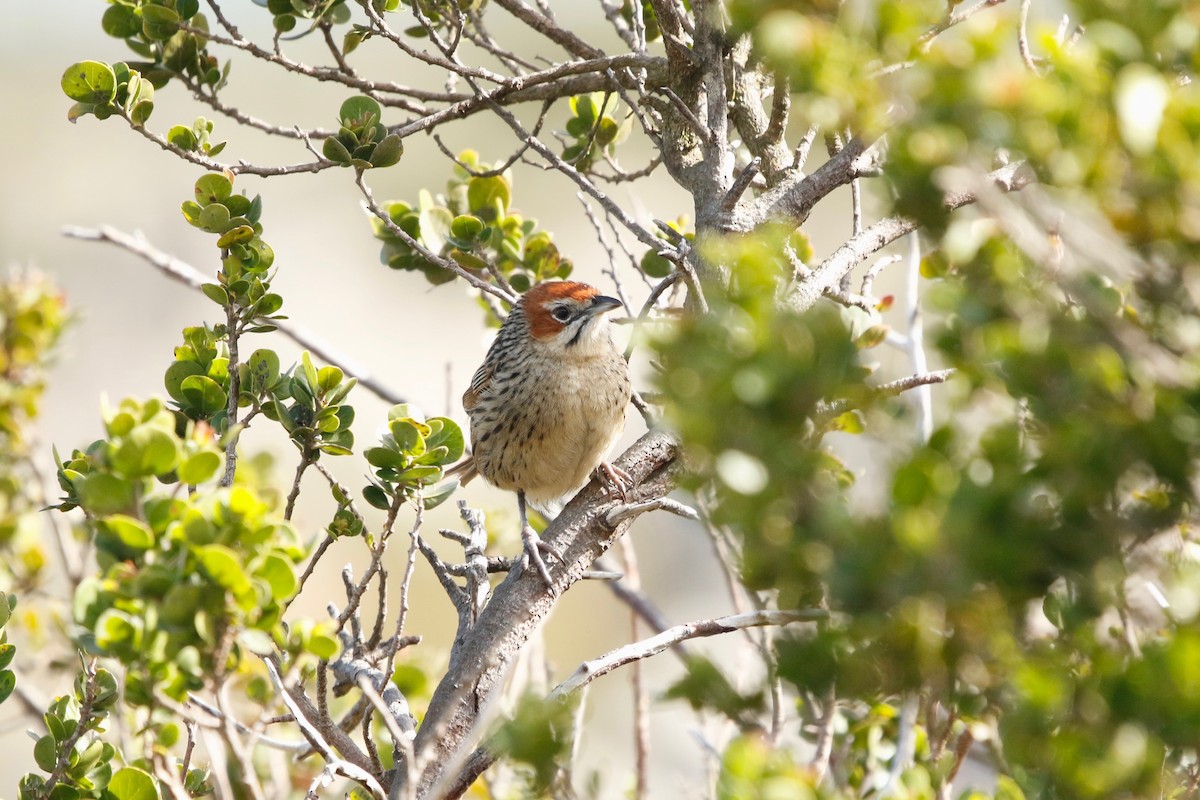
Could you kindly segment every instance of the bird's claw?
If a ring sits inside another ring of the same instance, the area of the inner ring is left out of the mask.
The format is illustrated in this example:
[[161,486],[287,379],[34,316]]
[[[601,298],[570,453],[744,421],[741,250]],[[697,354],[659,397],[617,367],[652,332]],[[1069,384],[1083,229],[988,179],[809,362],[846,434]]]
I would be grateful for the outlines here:
[[542,540],[533,528],[527,525],[522,532],[522,539],[526,558],[536,569],[548,587],[553,585],[548,569],[542,557],[543,552],[560,563],[564,563],[561,555],[551,546]]
[[596,479],[607,484],[611,493],[616,495],[623,503],[627,498],[627,490],[634,487],[634,480],[632,475],[626,471],[607,462],[603,462],[593,471]]

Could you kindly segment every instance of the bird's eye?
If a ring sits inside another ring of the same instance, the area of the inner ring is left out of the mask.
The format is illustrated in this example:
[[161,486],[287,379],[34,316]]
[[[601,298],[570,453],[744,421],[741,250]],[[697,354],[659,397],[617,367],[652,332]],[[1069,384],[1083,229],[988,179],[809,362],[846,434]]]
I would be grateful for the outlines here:
[[552,317],[560,323],[565,323],[569,321],[571,317],[571,312],[566,306],[556,306],[551,312]]

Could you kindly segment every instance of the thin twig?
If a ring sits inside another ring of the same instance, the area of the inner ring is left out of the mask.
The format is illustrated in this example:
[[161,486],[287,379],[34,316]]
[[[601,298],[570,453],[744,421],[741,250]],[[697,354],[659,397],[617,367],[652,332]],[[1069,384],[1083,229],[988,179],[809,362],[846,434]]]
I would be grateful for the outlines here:
[[[95,228],[69,226],[63,227],[62,234],[70,238],[113,244],[139,257],[156,268],[167,277],[191,288],[201,290],[206,281],[202,273],[189,264],[156,248],[139,235],[132,235],[108,225],[102,225]],[[321,341],[312,333],[289,320],[274,319],[269,321],[282,334],[326,363],[339,366],[347,375],[357,378],[361,386],[392,405],[405,402],[401,396],[381,383],[365,369]]]
[[753,626],[770,625],[785,625],[800,622],[814,622],[828,617],[828,610],[815,608],[792,610],[762,610],[694,622],[675,626],[655,636],[617,648],[602,656],[582,664],[550,693],[552,698],[563,697],[581,688],[596,679],[620,667],[655,655],[677,643],[688,639],[718,635]]

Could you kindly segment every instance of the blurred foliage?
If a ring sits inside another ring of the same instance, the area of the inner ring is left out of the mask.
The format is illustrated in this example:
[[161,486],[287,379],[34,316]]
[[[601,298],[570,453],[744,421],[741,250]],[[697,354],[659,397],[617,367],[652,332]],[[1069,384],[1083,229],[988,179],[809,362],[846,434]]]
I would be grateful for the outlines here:
[[[774,302],[791,277],[778,230],[698,242],[706,258],[729,269],[730,285],[706,287],[712,315],[687,319],[658,343],[665,368],[659,381],[688,450],[693,487],[714,487],[714,521],[737,531],[746,585],[778,593],[780,607],[825,601],[835,613],[829,625],[779,641],[780,675],[801,690],[863,701],[919,690],[949,708],[1006,755],[1006,772],[1032,795],[1066,797],[1144,796],[1177,790],[1195,770],[1195,743],[1178,734],[1196,725],[1196,681],[1180,666],[1196,649],[1197,606],[1178,588],[1197,574],[1193,524],[1200,449],[1200,375],[1194,347],[1200,101],[1194,77],[1200,19],[1182,3],[1165,3],[1144,14],[1125,3],[1072,3],[1069,16],[1087,26],[1076,42],[1035,27],[1030,40],[1039,61],[1031,69],[1015,51],[1015,15],[986,16],[936,38],[919,37],[954,6],[883,2],[865,19],[847,5],[744,1],[732,4],[734,25],[753,32],[765,55],[788,74],[810,119],[869,134],[890,120],[887,175],[897,211],[920,219],[934,237],[924,265],[938,358],[957,369],[956,388],[939,389],[939,425],[929,440],[892,456],[883,466],[884,508],[849,503],[851,475],[834,459],[826,437],[834,430],[895,439],[900,405],[872,394],[850,325],[826,306],[796,315]],[[1040,249],[1014,233],[1044,208],[1016,196],[977,212],[950,214],[943,202],[951,167],[988,167],[1025,158],[1041,181],[1029,194],[1081,209],[1077,219],[1046,220]],[[1162,587],[1165,604],[1148,610],[1127,594],[1147,581]],[[854,429],[830,424],[842,408],[859,411]],[[1090,245],[1086,235],[1108,236],[1122,245]],[[935,763],[927,766],[933,789],[942,779]]]
[[37,485],[34,457],[32,428],[36,421],[45,384],[45,373],[57,343],[68,323],[65,301],[56,287],[37,274],[13,272],[0,281],[0,588],[28,590],[37,585],[47,559],[37,514],[46,499],[29,487]]
[[17,603],[17,597],[0,591],[0,703],[4,702],[12,693],[16,685],[16,675],[9,667],[16,653],[16,646],[8,641],[8,635],[4,628],[11,618]]
[[380,260],[393,269],[420,270],[433,285],[454,280],[454,274],[428,261],[408,241],[415,241],[432,253],[452,259],[465,269],[485,275],[492,266],[520,293],[542,280],[569,277],[573,266],[571,261],[561,256],[549,232],[538,230],[536,221],[524,218],[512,208],[513,179],[510,170],[499,171],[480,162],[475,151],[466,151],[457,156],[460,164],[447,184],[446,193],[435,196],[421,189],[416,208],[401,200],[384,204],[392,223],[403,232],[402,236],[377,217],[372,216],[371,223],[376,237],[384,242]]
[[570,698],[546,698],[528,693],[519,700],[511,717],[502,724],[492,737],[491,744],[498,751],[519,764],[529,768],[531,772],[529,787],[531,796],[544,796],[551,787],[570,754],[575,732],[576,702]]

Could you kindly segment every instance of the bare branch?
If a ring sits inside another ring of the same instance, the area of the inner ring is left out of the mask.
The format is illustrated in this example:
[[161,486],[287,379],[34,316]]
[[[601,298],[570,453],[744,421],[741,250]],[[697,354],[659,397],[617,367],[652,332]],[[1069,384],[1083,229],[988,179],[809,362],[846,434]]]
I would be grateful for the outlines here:
[[817,203],[835,189],[866,173],[871,159],[864,158],[869,149],[863,140],[856,137],[845,144],[836,154],[810,175],[806,175],[796,167],[777,185],[766,191],[739,211],[735,211],[724,223],[726,230],[749,230],[769,219],[782,217],[801,223]]
[[918,37],[918,45],[922,51],[928,50],[934,40],[944,32],[968,19],[981,11],[1004,2],[1004,0],[980,0],[975,4],[966,8],[956,5],[948,5],[948,11],[945,17],[930,29]]
[[353,779],[362,783],[378,797],[386,797],[386,793],[372,776],[370,761],[349,736],[326,717],[321,717],[301,688],[290,690],[284,685],[277,666],[270,657],[263,660],[271,680],[284,704],[292,714],[303,735],[331,766],[341,760],[334,752],[335,748],[340,751],[347,762],[359,771]]
[[573,674],[553,690],[550,697],[563,697],[585,686],[594,680],[624,665],[656,655],[678,642],[693,638],[713,636],[752,627],[767,625],[784,625],[800,622],[813,622],[828,618],[829,612],[824,609],[815,608],[795,610],[760,610],[724,617],[697,621],[673,627],[653,637],[618,648],[598,658],[580,665]]
[[[802,311],[812,306],[828,288],[840,281],[841,276],[875,253],[901,237],[915,230],[919,225],[913,218],[892,215],[869,226],[860,234],[848,240],[811,271],[810,276],[785,300],[793,310]],[[1034,181],[1032,173],[1021,161],[993,171],[986,176],[987,183],[1004,192],[1016,191]],[[945,207],[951,211],[976,201],[976,192],[953,192],[945,197]],[[850,150],[849,145],[838,157]]]
[[291,165],[265,167],[242,162],[231,164],[222,163],[198,152],[185,150],[170,142],[166,138],[147,129],[142,125],[134,123],[125,111],[121,110],[120,115],[128,121],[132,129],[148,140],[156,144],[161,148],[185,160],[211,171],[226,171],[236,174],[248,174],[264,177],[271,177],[304,173],[316,173],[329,168],[342,166],[336,162],[323,159]]
[[[514,571],[499,585],[474,626],[455,644],[447,673],[435,691],[416,740],[417,762],[430,764],[420,779],[423,788],[435,784],[446,761],[467,739],[480,708],[498,690],[500,678],[513,658],[555,605],[557,597],[573,584],[630,524],[627,520],[610,529],[602,520],[610,502],[603,487],[595,479],[577,495],[547,529],[542,539],[562,555],[564,567],[553,571],[553,585],[547,586],[536,572],[526,569]],[[632,475],[636,484],[628,494],[633,502],[665,496],[674,484],[671,469],[676,457],[676,443],[668,433],[657,431],[646,434],[614,463]],[[464,703],[468,693],[475,697],[475,703]]]
[[696,510],[670,498],[663,497],[637,503],[621,504],[610,510],[604,518],[609,525],[615,525],[625,520],[634,518],[648,511],[663,510],[684,518],[692,520],[700,519]]
[[[199,270],[183,261],[156,248],[139,234],[131,235],[105,224],[95,229],[69,225],[63,228],[63,234],[71,238],[113,244],[138,256],[156,268],[167,277],[193,289],[200,290],[207,281]],[[293,321],[274,319],[269,322],[278,328],[279,332],[326,363],[339,366],[348,375],[357,379],[360,386],[392,405],[403,403],[405,399],[384,385],[364,368],[323,342],[315,335]]]
[[587,59],[600,58],[604,56],[604,52],[584,41],[570,31],[556,24],[553,19],[538,12],[528,6],[521,0],[495,0],[496,4],[506,10],[531,28],[562,47],[574,56]]

